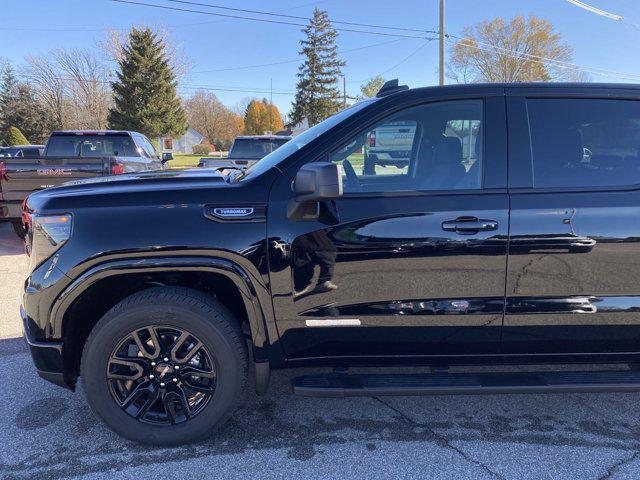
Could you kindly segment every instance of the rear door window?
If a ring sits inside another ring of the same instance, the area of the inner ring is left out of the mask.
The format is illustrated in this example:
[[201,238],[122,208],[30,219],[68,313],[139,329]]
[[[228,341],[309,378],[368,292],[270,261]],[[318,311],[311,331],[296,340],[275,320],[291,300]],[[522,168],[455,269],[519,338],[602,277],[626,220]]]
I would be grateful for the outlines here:
[[533,167],[533,182],[535,188],[574,187],[606,187],[627,186],[640,184],[640,101],[631,100],[584,99],[528,99],[527,103],[531,140]]

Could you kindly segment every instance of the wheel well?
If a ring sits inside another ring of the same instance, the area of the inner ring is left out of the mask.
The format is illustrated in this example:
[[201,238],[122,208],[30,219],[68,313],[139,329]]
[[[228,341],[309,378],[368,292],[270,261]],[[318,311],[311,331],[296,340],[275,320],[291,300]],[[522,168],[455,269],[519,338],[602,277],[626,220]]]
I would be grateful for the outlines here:
[[123,299],[137,292],[148,288],[160,286],[179,286],[192,288],[212,296],[225,305],[237,320],[244,334],[250,338],[250,330],[247,312],[240,292],[232,280],[221,274],[206,272],[163,272],[150,274],[132,274],[118,275],[101,280],[88,288],[66,311],[63,320],[64,360],[66,373],[74,382],[79,374],[82,349],[92,329],[104,314]]

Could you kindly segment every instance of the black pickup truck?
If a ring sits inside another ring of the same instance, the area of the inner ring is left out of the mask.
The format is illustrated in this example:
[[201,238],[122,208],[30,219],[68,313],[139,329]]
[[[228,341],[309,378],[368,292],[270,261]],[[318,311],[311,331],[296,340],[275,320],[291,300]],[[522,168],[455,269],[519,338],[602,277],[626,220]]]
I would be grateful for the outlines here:
[[155,170],[163,167],[163,159],[159,158],[149,140],[141,133],[125,131],[54,131],[49,138],[42,156],[26,149],[21,156],[0,157],[0,221],[11,221],[18,235],[25,236],[21,218],[21,203],[31,192],[51,187],[72,180],[106,175]]
[[[209,169],[131,174],[83,181],[35,193],[27,199],[32,270],[24,291],[22,314],[26,338],[40,376],[73,390],[80,376],[89,403],[112,429],[128,438],[147,443],[169,445],[202,439],[233,414],[249,377],[260,395],[266,391],[271,370],[304,366],[340,368],[298,375],[293,381],[294,394],[323,397],[544,392],[640,391],[640,112],[640,86],[597,84],[529,84],[461,85],[408,90],[389,82],[376,97],[360,102],[300,134],[250,168],[221,172]],[[377,165],[368,173],[364,167],[371,133],[398,124],[411,126],[395,147],[409,153],[403,165]],[[424,371],[387,370],[348,372],[349,367],[424,366]],[[447,366],[484,366],[473,373],[447,372]],[[612,364],[604,368],[563,368],[567,363]]]

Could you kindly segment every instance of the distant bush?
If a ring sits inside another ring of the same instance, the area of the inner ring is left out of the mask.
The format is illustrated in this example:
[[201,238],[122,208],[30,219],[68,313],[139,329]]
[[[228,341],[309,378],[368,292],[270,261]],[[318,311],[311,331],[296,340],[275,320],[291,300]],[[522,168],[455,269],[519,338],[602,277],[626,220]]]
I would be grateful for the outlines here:
[[215,147],[211,145],[207,144],[200,144],[193,146],[192,150],[193,154],[202,155],[206,155],[215,151]]
[[17,127],[11,126],[5,138],[6,144],[10,146],[15,145],[26,145],[30,143],[22,133]]

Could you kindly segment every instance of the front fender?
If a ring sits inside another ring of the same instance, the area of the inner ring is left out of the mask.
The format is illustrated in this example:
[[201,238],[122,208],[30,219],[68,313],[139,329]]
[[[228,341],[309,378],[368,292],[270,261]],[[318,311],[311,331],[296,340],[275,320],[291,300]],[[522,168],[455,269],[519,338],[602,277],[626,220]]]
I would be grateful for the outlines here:
[[267,323],[267,317],[270,313],[269,293],[263,285],[256,286],[250,275],[239,264],[228,259],[197,256],[150,256],[148,257],[134,257],[106,261],[93,266],[81,274],[64,289],[52,306],[50,317],[50,326],[53,338],[62,338],[64,325],[64,316],[70,306],[89,288],[97,282],[110,277],[140,273],[183,272],[208,272],[224,275],[234,283],[241,295],[247,314],[251,332],[254,362],[264,362],[269,360],[269,337]]

